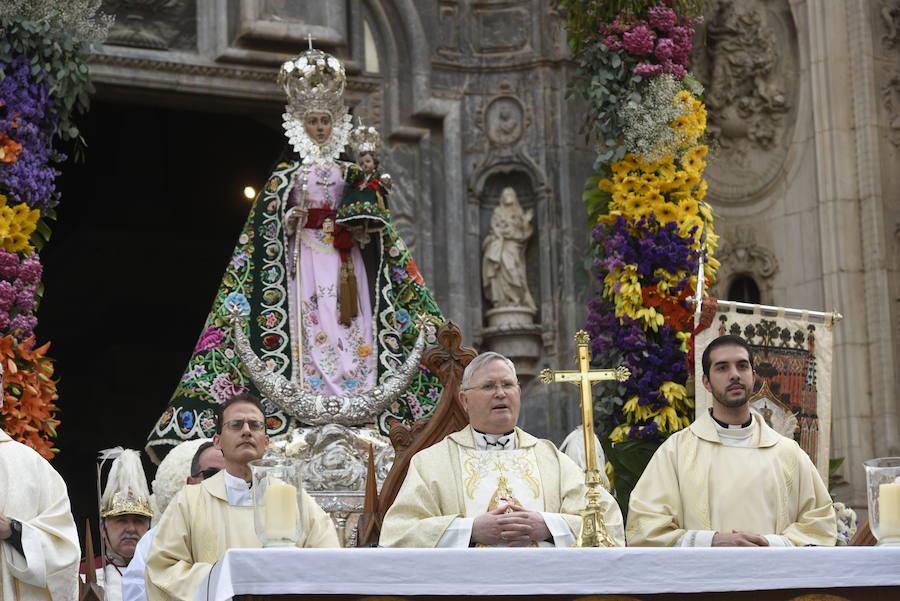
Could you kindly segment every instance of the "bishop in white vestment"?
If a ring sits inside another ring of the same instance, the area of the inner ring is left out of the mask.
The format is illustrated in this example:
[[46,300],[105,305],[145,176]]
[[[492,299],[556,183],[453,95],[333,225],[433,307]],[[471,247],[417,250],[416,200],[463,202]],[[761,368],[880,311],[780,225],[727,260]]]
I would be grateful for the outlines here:
[[[29,447],[13,440],[0,429],[0,515],[10,534],[0,540],[0,598],[4,601],[71,601],[77,597],[77,585],[80,550],[77,532],[71,512],[66,486],[62,478],[46,460]],[[0,532],[6,530],[0,523]]]
[[657,450],[631,494],[629,506],[627,537],[631,546],[776,546],[835,545],[836,523],[830,495],[812,461],[794,440],[782,436],[769,427],[758,413],[750,409],[748,399],[753,383],[752,352],[743,340],[733,336],[723,336],[711,342],[703,356],[704,384],[714,397],[712,413],[702,413],[690,427],[673,435]]
[[[460,400],[469,415],[470,425],[412,457],[407,475],[395,501],[386,514],[379,543],[386,547],[548,546],[572,546],[581,528],[579,512],[585,505],[584,473],[569,457],[558,451],[551,442],[537,439],[515,426],[518,417],[520,392],[512,363],[498,353],[484,353],[471,362],[464,373]],[[621,513],[613,497],[603,489],[602,501],[604,522],[612,539],[624,547],[624,526]]]

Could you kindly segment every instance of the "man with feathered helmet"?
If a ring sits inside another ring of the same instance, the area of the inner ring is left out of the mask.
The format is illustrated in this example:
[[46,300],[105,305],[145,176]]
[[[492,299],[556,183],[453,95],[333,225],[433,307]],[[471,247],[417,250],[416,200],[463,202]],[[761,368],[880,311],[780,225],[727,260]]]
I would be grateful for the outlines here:
[[102,581],[107,601],[122,601],[122,577],[134,554],[138,542],[149,528],[153,513],[150,506],[150,494],[139,451],[118,447],[100,452],[101,461],[113,460],[100,502],[100,529],[103,547],[102,575],[98,572],[98,582]]

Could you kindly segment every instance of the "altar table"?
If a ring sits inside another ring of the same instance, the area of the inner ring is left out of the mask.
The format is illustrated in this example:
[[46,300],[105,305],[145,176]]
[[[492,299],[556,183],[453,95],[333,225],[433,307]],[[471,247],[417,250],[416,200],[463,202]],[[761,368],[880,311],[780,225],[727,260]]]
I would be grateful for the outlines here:
[[715,548],[634,548],[598,549],[494,549],[304,549],[290,548],[229,550],[197,591],[196,601],[299,598],[358,599],[369,597],[397,597],[436,598],[540,596],[547,599],[576,599],[588,596],[596,600],[718,599],[737,600],[764,599],[818,601],[857,600],[900,601],[900,547]]

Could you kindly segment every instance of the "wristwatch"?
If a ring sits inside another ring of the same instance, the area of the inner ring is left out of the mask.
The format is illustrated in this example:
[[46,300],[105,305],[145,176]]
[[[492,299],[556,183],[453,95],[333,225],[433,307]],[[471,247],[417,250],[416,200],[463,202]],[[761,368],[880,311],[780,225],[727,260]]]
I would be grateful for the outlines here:
[[13,518],[9,518],[10,524],[11,534],[10,538],[15,539],[21,540],[22,532],[22,525],[20,521]]

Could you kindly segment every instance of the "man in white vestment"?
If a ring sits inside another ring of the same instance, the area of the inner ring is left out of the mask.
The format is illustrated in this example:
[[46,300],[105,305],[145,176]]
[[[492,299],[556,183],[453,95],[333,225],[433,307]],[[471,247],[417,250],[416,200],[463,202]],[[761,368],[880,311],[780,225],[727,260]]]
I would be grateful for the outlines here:
[[[179,600],[186,601],[193,599],[200,584],[208,574],[213,564],[220,559],[229,548],[253,548],[261,546],[253,525],[250,461],[261,458],[269,444],[262,405],[252,394],[241,393],[222,404],[219,409],[213,446],[223,453],[225,469],[198,485],[183,487],[169,505],[159,524],[150,548],[145,575],[146,590],[149,601]],[[301,519],[303,538],[296,545],[303,547],[340,547],[334,523],[307,493],[302,491]]]
[[796,442],[775,432],[749,405],[754,379],[752,351],[743,339],[731,335],[717,338],[702,353],[703,384],[713,397],[711,412],[700,414],[691,426],[673,435],[656,451],[630,496],[627,535],[630,546],[779,546],[834,545],[836,536],[835,516],[828,491],[813,463]]
[[97,564],[97,582],[103,588],[107,601],[122,601],[122,587],[123,575],[134,555],[138,541],[148,531],[153,513],[149,504],[150,495],[138,450],[117,448],[101,451],[101,459],[113,458],[113,462],[101,497],[100,518],[100,530],[104,545],[105,560]]
[[[161,517],[169,503],[180,488],[186,484],[198,484],[206,478],[214,475],[224,468],[224,458],[220,450],[216,449],[211,439],[196,439],[189,441],[185,441],[169,452],[160,464],[153,482],[153,495],[151,495],[151,507],[155,501],[154,514]],[[122,583],[123,601],[147,601],[147,597],[144,577],[148,553],[158,526],[155,524],[139,541],[132,558],[123,576]]]
[[[65,483],[55,469],[33,449],[16,441],[0,429],[0,598],[4,601],[73,601],[77,596],[77,583],[80,548]],[[3,400],[0,393],[0,407]]]
[[[464,371],[459,398],[471,424],[412,457],[407,475],[394,503],[386,513],[379,544],[390,547],[547,546],[571,546],[576,540],[581,528],[580,510],[585,506],[586,485],[583,471],[549,441],[537,439],[517,427],[521,392],[513,363],[499,353],[489,352],[477,356]],[[603,520],[613,541],[624,547],[624,527],[622,515],[613,497],[602,489]]]

